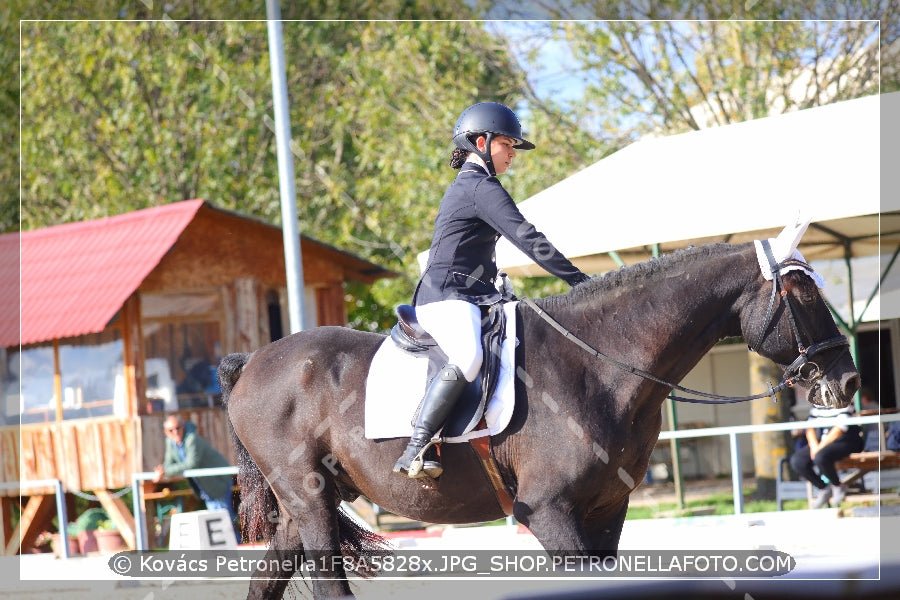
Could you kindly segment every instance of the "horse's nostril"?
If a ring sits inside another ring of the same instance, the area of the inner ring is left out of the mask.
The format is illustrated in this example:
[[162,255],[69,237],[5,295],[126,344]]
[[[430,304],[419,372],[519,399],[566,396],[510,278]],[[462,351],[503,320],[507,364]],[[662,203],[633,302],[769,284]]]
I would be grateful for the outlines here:
[[859,374],[853,374],[855,375],[845,376],[843,383],[844,398],[850,398],[860,389],[861,383]]

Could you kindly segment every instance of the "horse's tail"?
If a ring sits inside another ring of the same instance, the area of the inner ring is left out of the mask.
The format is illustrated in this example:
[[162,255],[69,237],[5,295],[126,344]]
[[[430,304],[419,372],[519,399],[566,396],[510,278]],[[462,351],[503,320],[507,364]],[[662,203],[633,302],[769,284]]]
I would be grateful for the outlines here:
[[[264,476],[237,435],[232,424],[231,429],[238,458],[239,471],[237,480],[241,490],[241,500],[238,513],[242,527],[243,541],[254,542],[260,540],[270,543],[276,534],[279,513],[277,500]],[[359,559],[374,552],[387,550],[390,546],[384,538],[361,526],[343,511],[338,510],[338,524],[342,555]],[[223,403],[227,408],[233,388],[251,355],[247,353],[233,353],[223,358],[218,368]],[[350,569],[364,577],[374,574],[357,569]],[[355,560],[351,564],[365,564],[365,561]]]
[[[277,501],[261,471],[234,430],[233,424],[229,420],[233,440],[237,455],[239,471],[237,481],[241,491],[240,495],[241,499],[238,511],[241,526],[243,541],[254,542],[261,540],[269,541],[274,535],[277,525]],[[218,374],[222,395],[222,400],[226,410],[231,399],[231,393],[244,367],[252,355],[248,353],[233,353],[224,357],[218,366]]]
[[222,390],[222,398],[223,404],[227,407],[231,392],[241,373],[244,367],[250,358],[251,354],[247,353],[233,353],[224,357],[220,362],[217,370],[220,386]]

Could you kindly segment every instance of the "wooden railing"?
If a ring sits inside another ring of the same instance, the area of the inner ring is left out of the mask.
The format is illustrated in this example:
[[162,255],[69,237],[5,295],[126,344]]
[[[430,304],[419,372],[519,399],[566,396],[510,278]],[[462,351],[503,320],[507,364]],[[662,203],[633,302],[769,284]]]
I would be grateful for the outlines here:
[[[133,473],[151,470],[163,460],[165,444],[163,425],[166,415],[162,413],[130,418],[112,416],[44,423],[0,427],[0,483],[23,481],[60,479],[66,490],[113,490],[131,486]],[[227,416],[221,407],[191,409],[178,412],[182,417],[195,423],[200,434],[232,463],[236,461]],[[0,496],[15,497],[22,491],[8,487],[0,488]],[[51,494],[55,491],[49,487],[45,489],[28,489],[26,495]]]
[[[30,543],[52,518],[53,497],[59,493],[55,485],[41,483],[60,481],[64,493],[85,493],[97,498],[116,523],[130,548],[135,548],[135,527],[132,513],[115,492],[132,487],[133,474],[151,470],[163,461],[165,446],[163,423],[168,414],[154,414],[138,417],[103,417],[0,427],[0,496],[6,516],[14,503],[22,510],[21,536],[16,535],[16,549],[6,549],[18,552],[18,542]],[[225,456],[230,463],[235,464],[236,458],[226,413],[221,407],[180,410],[179,415],[197,425],[199,433]],[[0,538],[4,547],[11,543],[8,519],[4,518]]]

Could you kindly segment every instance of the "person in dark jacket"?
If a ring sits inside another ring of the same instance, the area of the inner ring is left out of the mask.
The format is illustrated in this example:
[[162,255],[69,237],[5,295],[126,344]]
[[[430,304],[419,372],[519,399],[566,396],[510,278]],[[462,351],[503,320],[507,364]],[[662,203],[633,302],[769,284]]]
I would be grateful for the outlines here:
[[[167,438],[163,463],[155,468],[155,480],[159,482],[163,477],[172,478],[181,476],[185,470],[231,466],[228,460],[197,433],[197,426],[193,423],[183,421],[178,415],[171,415],[164,421],[164,431]],[[228,510],[234,526],[235,516],[232,504],[232,475],[215,475],[187,479],[195,493],[201,497],[209,510],[224,509]]]
[[547,271],[574,286],[588,278],[552,245],[543,234],[524,218],[496,176],[508,170],[518,150],[530,150],[536,146],[523,137],[519,120],[509,107],[493,102],[482,102],[465,109],[457,120],[453,138],[456,147],[451,158],[450,167],[461,170],[443,196],[436,221],[428,261],[416,289],[413,300],[418,321],[448,356],[448,362],[433,380],[426,391],[409,444],[392,469],[411,478],[438,477],[443,471],[431,441],[446,419],[466,385],[478,376],[483,357],[480,341],[482,307],[500,302],[501,295],[496,286],[498,270],[495,260],[495,246],[501,235]]
[[809,481],[817,490],[816,496],[811,503],[811,508],[817,509],[827,506],[830,500],[834,507],[838,507],[846,495],[846,486],[842,484],[835,466],[836,462],[855,452],[862,451],[864,444],[864,433],[860,425],[848,425],[841,422],[854,414],[854,405],[843,408],[825,408],[813,406],[810,410],[810,419],[825,418],[835,420],[832,427],[806,429],[806,444],[800,446],[789,459],[789,464],[800,476]]

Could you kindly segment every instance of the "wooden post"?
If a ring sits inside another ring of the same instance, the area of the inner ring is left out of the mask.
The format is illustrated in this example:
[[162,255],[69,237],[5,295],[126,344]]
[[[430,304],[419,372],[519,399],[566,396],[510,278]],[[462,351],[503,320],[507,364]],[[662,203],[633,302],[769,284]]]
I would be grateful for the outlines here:
[[[10,539],[6,540],[4,554],[9,555],[18,554],[22,548],[31,546],[38,536],[55,514],[56,506],[55,495],[39,495],[31,496],[22,511],[19,523],[11,533]],[[64,537],[66,532],[62,532]]]
[[[761,432],[752,434],[754,464],[757,483],[755,497],[759,499],[774,499],[778,465],[781,458],[787,456],[788,446],[786,439],[789,433],[781,431]],[[782,394],[777,396],[779,402],[773,402],[771,396],[751,401],[751,422],[755,425],[782,422],[786,421],[790,413],[790,406]],[[750,353],[750,393],[754,395],[767,392],[770,384],[775,385],[780,379],[780,372],[773,362],[754,353]]]
[[261,344],[259,329],[259,297],[257,289],[257,281],[253,278],[238,278],[234,280],[235,296],[235,318],[236,324],[235,351],[250,352],[258,348]]
[[123,359],[125,364],[126,398],[126,412],[125,416],[130,417],[147,414],[146,399],[146,382],[144,370],[143,340],[141,322],[140,299],[139,294],[135,293],[123,305]]
[[226,284],[219,287],[219,294],[222,304],[224,318],[222,320],[223,331],[222,329],[223,356],[229,353],[238,351],[237,346],[237,334],[235,328],[235,324],[237,320],[237,313],[234,300],[235,296],[234,284]]
[[129,549],[136,549],[135,526],[134,518],[133,516],[121,498],[113,496],[109,491],[105,489],[93,490],[94,495],[98,497],[100,503],[109,515],[117,527]]
[[14,528],[12,524],[13,508],[14,503],[18,507],[18,497],[2,497],[0,500],[0,548],[6,549],[8,542],[13,539],[13,534]]

